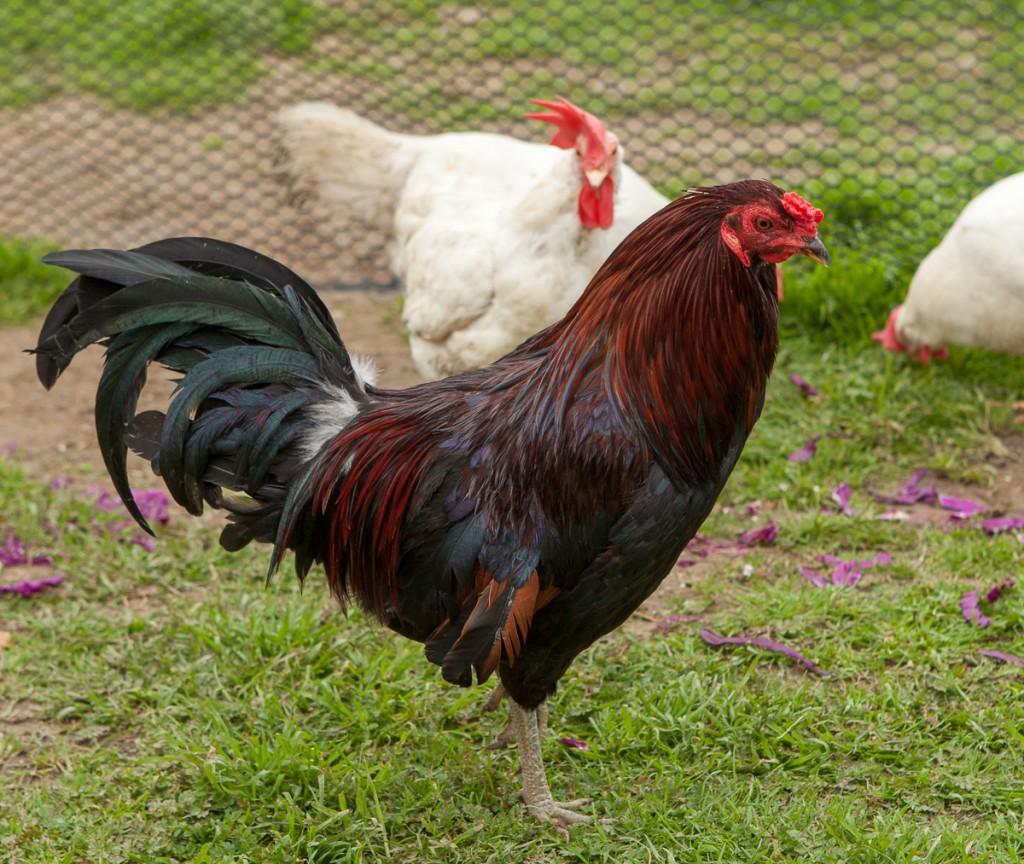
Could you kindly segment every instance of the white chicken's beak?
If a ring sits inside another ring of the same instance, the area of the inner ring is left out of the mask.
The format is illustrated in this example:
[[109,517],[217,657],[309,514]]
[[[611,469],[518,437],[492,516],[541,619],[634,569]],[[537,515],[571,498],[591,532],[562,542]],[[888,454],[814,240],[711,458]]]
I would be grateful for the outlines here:
[[605,169],[592,169],[585,172],[584,173],[587,180],[593,189],[598,189],[607,177],[609,172]]

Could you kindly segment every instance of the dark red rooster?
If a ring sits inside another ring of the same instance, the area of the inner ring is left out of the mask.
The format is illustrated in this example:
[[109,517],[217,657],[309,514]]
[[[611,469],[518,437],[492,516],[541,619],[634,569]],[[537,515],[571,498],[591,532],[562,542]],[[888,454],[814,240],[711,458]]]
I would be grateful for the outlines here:
[[[254,540],[274,543],[271,573],[291,548],[300,579],[319,561],[337,598],[352,597],[394,631],[422,643],[446,680],[465,686],[497,674],[509,698],[527,808],[562,829],[588,818],[552,798],[540,756],[546,701],[577,654],[620,624],[654,591],[709,513],[760,413],[777,346],[776,264],[798,253],[829,261],[815,230],[823,215],[800,197],[759,180],[693,190],[646,220],[615,250],[567,316],[487,368],[400,391],[381,390],[348,354],[326,309],[309,286],[287,268],[250,250],[207,239],[167,239],[131,252],[96,250],[53,254],[46,261],[81,273],[51,309],[36,348],[40,381],[49,388],[79,350],[99,340],[108,347],[95,410],[100,448],[116,488],[143,528],[125,473],[127,445],[149,459],[177,501],[197,515],[207,503],[231,513],[220,542],[232,551]],[[167,413],[134,411],[150,361],[183,374]]]

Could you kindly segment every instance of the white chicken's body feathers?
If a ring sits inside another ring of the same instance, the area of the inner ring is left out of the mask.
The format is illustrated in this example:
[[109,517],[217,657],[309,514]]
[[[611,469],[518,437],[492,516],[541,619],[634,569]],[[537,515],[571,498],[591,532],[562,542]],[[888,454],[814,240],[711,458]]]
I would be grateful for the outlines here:
[[608,230],[583,228],[576,210],[582,179],[574,151],[489,133],[457,132],[426,137],[391,133],[347,110],[320,103],[303,103],[281,114],[292,175],[342,211],[393,233],[392,268],[407,286],[403,317],[408,328],[413,358],[422,374],[432,379],[487,364],[508,352],[526,338],[564,315],[611,251],[635,226],[669,202],[621,160],[613,175],[616,187],[614,222]]
[[970,202],[938,245],[921,262],[911,282],[905,302],[896,320],[896,330],[901,341],[913,352],[926,345],[934,348],[956,345],[1024,355],[1024,172],[998,181]]

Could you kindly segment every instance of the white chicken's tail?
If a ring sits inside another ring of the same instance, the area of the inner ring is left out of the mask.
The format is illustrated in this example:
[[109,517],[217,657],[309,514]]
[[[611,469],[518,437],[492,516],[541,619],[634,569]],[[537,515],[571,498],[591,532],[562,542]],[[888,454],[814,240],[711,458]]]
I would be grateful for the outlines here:
[[388,232],[392,232],[395,208],[410,168],[419,150],[420,137],[393,133],[347,109],[322,102],[303,102],[283,110],[278,117],[282,138],[284,167],[297,193],[313,195],[339,209],[342,214],[369,222]]

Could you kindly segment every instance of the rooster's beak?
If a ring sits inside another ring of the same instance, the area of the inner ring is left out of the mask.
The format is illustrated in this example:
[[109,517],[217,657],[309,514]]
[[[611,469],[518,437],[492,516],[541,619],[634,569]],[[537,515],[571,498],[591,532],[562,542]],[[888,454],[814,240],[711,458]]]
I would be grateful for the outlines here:
[[818,236],[807,240],[804,246],[800,248],[800,253],[828,267],[830,262],[830,255]]
[[608,171],[604,169],[592,169],[585,172],[584,171],[586,179],[593,189],[598,189],[604,181],[608,175]]

